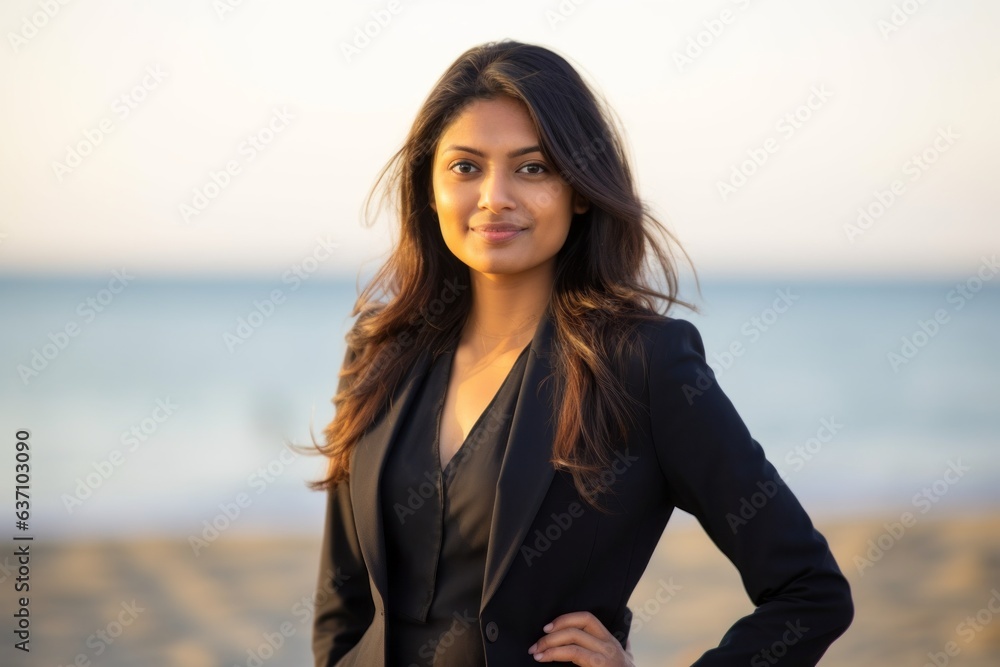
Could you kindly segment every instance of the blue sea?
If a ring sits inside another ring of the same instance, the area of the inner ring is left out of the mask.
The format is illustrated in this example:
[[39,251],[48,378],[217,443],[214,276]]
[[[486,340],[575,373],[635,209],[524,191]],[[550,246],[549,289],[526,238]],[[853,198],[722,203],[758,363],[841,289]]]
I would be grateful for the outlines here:
[[[303,485],[323,472],[321,459],[287,453],[283,442],[310,443],[310,426],[318,441],[334,412],[331,404],[356,291],[354,278],[338,281],[310,279],[297,287],[271,282],[114,280],[111,274],[99,280],[0,279],[0,406],[2,510],[12,517],[16,432],[30,430],[30,530],[35,536],[67,537],[171,535],[212,537],[211,525],[241,532],[318,532],[324,498]],[[697,324],[717,378],[751,431],[807,510],[815,516],[898,515],[903,511],[964,512],[996,507],[1000,498],[1000,288],[962,280],[923,283],[703,280],[701,298],[688,289],[682,294],[702,307],[701,315],[679,308],[668,313]]]

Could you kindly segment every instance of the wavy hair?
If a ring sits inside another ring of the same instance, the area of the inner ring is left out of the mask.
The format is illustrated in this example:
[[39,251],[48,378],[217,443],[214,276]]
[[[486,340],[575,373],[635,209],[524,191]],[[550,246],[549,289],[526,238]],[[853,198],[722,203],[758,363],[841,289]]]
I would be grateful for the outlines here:
[[[543,154],[564,181],[590,202],[587,212],[575,215],[565,242],[558,253],[550,309],[555,343],[553,353],[554,396],[558,413],[551,464],[570,473],[581,498],[602,512],[597,496],[606,486],[599,480],[612,462],[607,444],[626,434],[631,418],[621,372],[639,320],[657,318],[656,300],[666,302],[665,314],[675,303],[698,313],[698,307],[678,298],[678,275],[671,246],[680,244],[639,198],[618,124],[606,105],[562,56],[540,46],[505,39],[469,48],[448,67],[421,106],[404,143],[381,170],[364,207],[369,220],[373,196],[385,181],[384,199],[395,200],[400,236],[386,261],[358,297],[350,314],[358,319],[346,337],[348,348],[334,397],[335,417],[324,430],[325,444],[312,447],[330,459],[326,478],[306,483],[313,490],[329,489],[348,477],[351,452],[360,436],[375,423],[422,350],[440,351],[456,341],[471,307],[469,268],[447,248],[430,203],[432,161],[440,137],[451,121],[472,101],[507,96],[523,102],[537,130]],[[657,291],[649,279],[651,273],[665,279],[666,293]],[[666,237],[662,245],[655,231]]]

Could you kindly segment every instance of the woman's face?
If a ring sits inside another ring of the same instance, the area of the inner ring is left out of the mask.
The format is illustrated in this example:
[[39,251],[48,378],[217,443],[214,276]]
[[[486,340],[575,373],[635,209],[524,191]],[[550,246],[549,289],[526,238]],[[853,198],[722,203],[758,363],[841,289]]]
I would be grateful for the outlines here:
[[516,274],[541,271],[554,273],[556,255],[567,237],[573,214],[587,211],[587,202],[562,180],[540,150],[538,135],[523,103],[507,96],[490,100],[477,99],[469,103],[440,136],[434,155],[432,174],[431,208],[437,213],[443,238],[450,251],[473,271],[488,274]]

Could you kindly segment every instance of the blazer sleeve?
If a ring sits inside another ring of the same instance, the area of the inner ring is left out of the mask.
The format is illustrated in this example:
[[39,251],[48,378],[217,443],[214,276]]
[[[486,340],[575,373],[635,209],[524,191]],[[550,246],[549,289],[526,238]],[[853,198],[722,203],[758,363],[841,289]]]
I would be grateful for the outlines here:
[[[323,532],[312,641],[315,667],[332,667],[356,645],[373,620],[374,608],[367,567],[364,561],[357,534],[350,494],[350,479],[341,482],[333,489],[327,491],[327,502]],[[349,345],[344,360],[344,366],[353,359],[356,353]],[[345,386],[345,379],[341,377],[338,392]]]
[[809,516],[753,438],[728,397],[724,394],[707,362],[701,335],[693,323],[670,317],[654,339],[649,384],[651,429],[658,461],[675,506],[695,516],[712,541],[738,569],[745,589],[756,610],[733,624],[716,647],[705,652],[692,667],[718,667],[745,664],[751,667],[771,665],[780,657],[782,665],[815,666],[831,643],[844,633],[853,620],[854,608],[849,584],[839,568],[824,537],[814,528]]

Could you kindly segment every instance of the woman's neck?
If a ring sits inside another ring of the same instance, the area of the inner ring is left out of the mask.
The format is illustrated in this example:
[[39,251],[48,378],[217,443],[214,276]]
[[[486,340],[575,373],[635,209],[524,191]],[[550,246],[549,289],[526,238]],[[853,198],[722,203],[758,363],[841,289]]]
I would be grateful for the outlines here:
[[460,345],[470,345],[485,354],[493,354],[515,349],[520,350],[532,339],[543,314],[550,302],[553,282],[543,275],[541,279],[529,276],[489,276],[473,273],[472,282],[472,305],[461,336]]

